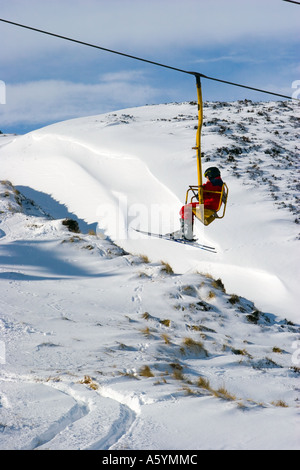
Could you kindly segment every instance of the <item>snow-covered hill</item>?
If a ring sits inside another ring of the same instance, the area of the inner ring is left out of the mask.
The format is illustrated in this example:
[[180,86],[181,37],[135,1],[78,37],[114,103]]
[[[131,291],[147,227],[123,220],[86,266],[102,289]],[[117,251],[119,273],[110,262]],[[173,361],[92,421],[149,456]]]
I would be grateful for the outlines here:
[[[178,214],[189,184],[196,184],[195,136],[197,123],[197,107],[195,102],[142,107],[59,123],[22,136],[0,136],[0,368],[0,449],[249,449],[254,448],[299,449],[297,384],[299,371],[298,258],[298,179],[297,104],[290,102],[258,103],[244,101],[232,103],[205,103],[202,146],[204,167],[219,166],[229,187],[229,201],[225,218],[205,228],[196,225],[198,239],[216,247],[217,254],[139,235],[133,229],[168,232],[179,227]],[[70,226],[69,219],[78,223],[79,228]]]

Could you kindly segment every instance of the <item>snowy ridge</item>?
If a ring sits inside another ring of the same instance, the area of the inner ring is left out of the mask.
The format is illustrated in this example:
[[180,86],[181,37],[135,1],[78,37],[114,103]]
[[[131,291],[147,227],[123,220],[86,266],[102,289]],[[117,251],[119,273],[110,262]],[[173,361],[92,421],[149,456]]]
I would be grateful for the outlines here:
[[[206,103],[203,145],[205,166],[219,165],[231,192],[226,218],[204,230],[197,226],[198,240],[216,245],[218,253],[214,254],[135,234],[131,227],[170,231],[178,225],[178,212],[188,184],[195,184],[194,129],[197,122],[195,103],[152,106],[60,123],[20,137],[0,137],[1,182],[0,189],[0,449],[298,449],[297,422],[299,418],[299,323],[297,307],[298,266],[297,182],[297,131],[295,125],[296,104],[290,103]],[[165,217],[161,221],[157,214],[158,208]],[[66,224],[66,220],[74,220],[78,225]]]

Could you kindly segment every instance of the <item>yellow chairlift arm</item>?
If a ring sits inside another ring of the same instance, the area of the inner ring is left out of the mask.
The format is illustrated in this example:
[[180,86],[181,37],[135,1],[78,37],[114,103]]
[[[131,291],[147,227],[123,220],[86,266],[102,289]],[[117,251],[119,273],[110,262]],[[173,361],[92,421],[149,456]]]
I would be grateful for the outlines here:
[[[196,147],[192,147],[197,150],[197,164],[198,186],[190,186],[186,193],[186,199],[185,204],[189,203],[188,202],[191,191],[193,196],[189,199],[191,203],[195,198],[198,202],[197,207],[193,207],[193,212],[197,219],[201,221],[204,225],[208,225],[217,218],[224,218],[227,203],[228,193],[228,188],[225,182],[223,183],[221,191],[203,189],[202,173],[201,150],[201,134],[203,122],[203,105],[201,83],[199,75],[195,75],[196,77],[197,94],[198,102],[198,124],[196,138]],[[220,198],[219,205],[217,210],[211,210],[204,207],[204,192],[215,193],[220,194]],[[218,215],[222,205],[223,205],[222,215]]]
[[200,76],[196,75],[197,96],[198,100],[198,125],[196,137],[196,145],[195,149],[197,150],[197,162],[198,184],[198,196],[199,204],[203,204],[202,172],[201,153],[201,134],[203,122],[203,108],[202,93]]

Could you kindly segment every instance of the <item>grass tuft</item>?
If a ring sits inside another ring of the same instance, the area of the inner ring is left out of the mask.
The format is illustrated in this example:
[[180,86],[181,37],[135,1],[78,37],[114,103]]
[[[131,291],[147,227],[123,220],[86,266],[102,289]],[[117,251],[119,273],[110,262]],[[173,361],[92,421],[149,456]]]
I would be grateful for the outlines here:
[[274,402],[273,400],[272,404],[277,407],[281,407],[286,408],[289,406],[282,400],[279,400]]
[[205,377],[199,377],[196,384],[199,388],[202,388],[210,391],[211,389],[210,385],[209,380],[204,378]]
[[238,295],[234,294],[233,295],[232,294],[228,300],[228,302],[232,304],[232,305],[236,305],[234,304],[239,303],[240,299],[240,297]]
[[225,293],[225,287],[221,279],[216,279],[218,280],[213,280],[212,285],[214,287],[217,289],[218,289]]
[[139,375],[143,377],[149,377],[147,378],[154,377],[154,375],[151,371],[150,367],[147,365],[146,365],[142,367],[139,372]]
[[162,266],[161,271],[167,274],[174,274],[174,272],[172,268],[169,263],[162,261],[161,262]]
[[191,352],[197,354],[203,354],[206,356],[208,356],[208,352],[207,351],[204,347],[202,342],[198,341],[195,341],[194,339],[187,337],[183,339],[183,348],[182,346],[181,351],[184,355],[187,352]]
[[146,328],[141,329],[141,333],[145,335],[146,337],[150,337],[153,336],[153,335],[149,327],[144,327]]
[[84,379],[82,379],[79,383],[88,385],[90,389],[96,390],[98,389],[98,385],[94,382],[93,381],[90,376],[86,375],[85,374]]
[[164,341],[165,344],[170,345],[171,343],[170,337],[166,334],[162,334],[161,337]]
[[166,319],[162,320],[160,320],[160,323],[167,327],[170,327],[171,321],[172,320]]
[[213,393],[216,397],[221,398],[225,400],[234,401],[236,400],[236,396],[232,395],[230,392],[229,393],[225,387],[220,387],[219,389],[215,390],[213,390]]

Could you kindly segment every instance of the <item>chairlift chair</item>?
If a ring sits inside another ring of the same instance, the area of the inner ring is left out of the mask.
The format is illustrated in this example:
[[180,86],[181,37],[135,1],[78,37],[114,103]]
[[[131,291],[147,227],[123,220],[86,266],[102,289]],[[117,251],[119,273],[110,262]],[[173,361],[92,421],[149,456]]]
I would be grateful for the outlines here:
[[[203,189],[202,176],[201,153],[201,133],[203,121],[203,106],[201,85],[200,76],[196,74],[196,80],[198,103],[198,123],[196,139],[196,147],[192,147],[197,151],[197,163],[198,185],[190,185],[186,193],[185,205],[191,203],[198,201],[199,203],[193,207],[192,211],[196,218],[202,223],[207,226],[215,220],[224,218],[228,199],[228,186],[224,181],[220,191],[214,191]],[[204,208],[204,202],[203,193],[220,193],[220,198],[217,210],[213,210]]]

